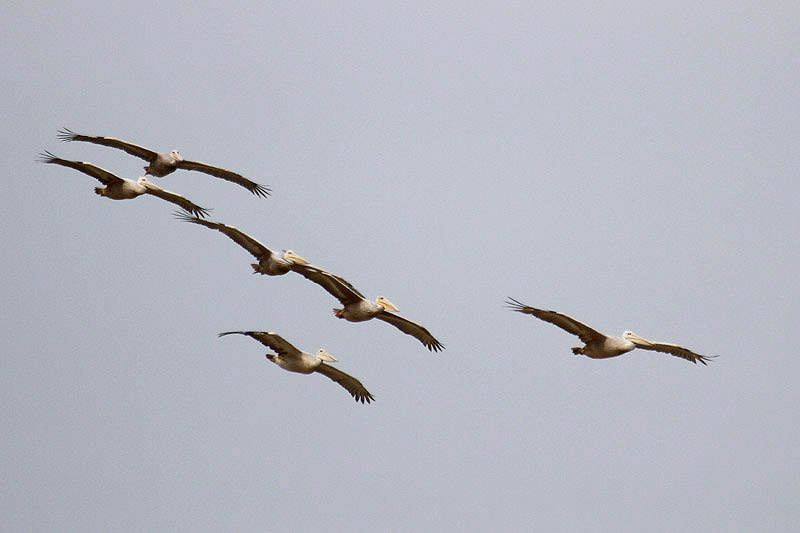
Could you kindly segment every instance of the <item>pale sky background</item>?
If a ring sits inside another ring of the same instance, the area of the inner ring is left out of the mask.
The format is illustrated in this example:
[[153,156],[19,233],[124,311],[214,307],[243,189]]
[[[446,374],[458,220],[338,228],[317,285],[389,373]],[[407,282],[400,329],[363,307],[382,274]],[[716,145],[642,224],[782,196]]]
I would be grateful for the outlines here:
[[[430,3],[8,2],[1,7],[5,181],[2,199],[2,336],[0,529],[4,531],[686,531],[795,531],[800,520],[798,304],[800,159],[800,8],[793,2],[517,3]],[[289,248],[348,279],[371,299],[381,293],[448,346],[438,355],[383,322],[345,323],[330,312],[337,302],[321,288],[293,274],[275,278],[251,275],[251,256],[221,234],[172,219],[173,206],[151,196],[118,203],[94,195],[95,180],[69,169],[34,162],[40,150],[97,164],[130,179],[141,175],[144,162],[114,149],[56,140],[63,125],[81,133],[111,136],[230,168],[274,189],[269,200],[203,174],[180,171],[155,182],[214,210],[210,219],[237,226],[275,249]],[[537,307],[561,310],[610,335],[627,330],[720,357],[707,367],[648,351],[599,362],[569,353],[578,340],[554,326],[503,308],[507,295]],[[324,346],[375,395],[377,402],[363,406],[323,376],[288,374],[265,360],[266,348],[246,337],[215,337],[230,329],[271,330],[310,352]]]

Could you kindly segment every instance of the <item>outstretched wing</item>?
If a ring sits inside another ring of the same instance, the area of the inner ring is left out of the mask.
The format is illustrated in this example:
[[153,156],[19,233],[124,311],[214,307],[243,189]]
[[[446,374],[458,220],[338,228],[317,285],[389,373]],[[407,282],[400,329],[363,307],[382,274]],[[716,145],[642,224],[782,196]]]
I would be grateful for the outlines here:
[[695,363],[699,362],[705,365],[717,356],[706,356],[698,354],[688,349],[678,345],[669,343],[651,342],[641,342],[634,339],[629,339],[635,344],[637,348],[665,353],[679,357]]
[[196,216],[201,217],[208,216],[210,209],[200,207],[181,195],[161,188],[148,181],[140,182],[145,188],[147,193],[158,197],[177,205],[186,211]]
[[256,240],[235,227],[220,223],[206,220],[180,212],[175,212],[174,216],[180,220],[201,225],[211,229],[219,231],[248,251],[252,255],[259,260],[271,254],[271,250]]
[[314,371],[321,373],[340,385],[348,391],[353,398],[357,401],[369,403],[375,400],[373,396],[362,384],[358,379],[332,366],[322,363]]
[[290,343],[274,332],[252,331],[232,331],[228,332],[219,333],[218,337],[234,334],[239,334],[249,336],[260,342],[264,345],[274,350],[279,355],[295,355],[299,356],[302,353]]
[[311,265],[306,265],[294,264],[290,268],[307,279],[316,283],[340,301],[344,305],[357,302],[365,298],[352,284],[343,278],[337,275]]
[[199,171],[230,182],[243,186],[256,196],[263,197],[269,196],[271,192],[269,188],[252,181],[235,172],[219,167],[195,161],[182,160],[177,163],[177,167],[182,169]]
[[66,128],[62,128],[58,133],[58,137],[63,141],[69,142],[74,141],[88,142],[119,149],[149,162],[156,158],[158,153],[147,148],[115,138],[99,136],[90,136],[75,133]]
[[525,305],[510,297],[506,303],[508,307],[514,311],[535,316],[540,319],[555,325],[568,332],[579,337],[581,341],[587,344],[593,341],[605,338],[607,336],[565,314],[555,311],[538,309]]
[[118,182],[122,182],[123,179],[106,170],[103,169],[91,163],[85,162],[67,160],[56,157],[48,151],[45,151],[40,154],[38,161],[50,164],[56,164],[74,169],[95,178],[105,185],[111,185]]
[[424,327],[401,316],[385,310],[375,315],[375,318],[382,320],[393,325],[405,333],[417,338],[421,342],[431,351],[437,352],[443,350],[444,346]]

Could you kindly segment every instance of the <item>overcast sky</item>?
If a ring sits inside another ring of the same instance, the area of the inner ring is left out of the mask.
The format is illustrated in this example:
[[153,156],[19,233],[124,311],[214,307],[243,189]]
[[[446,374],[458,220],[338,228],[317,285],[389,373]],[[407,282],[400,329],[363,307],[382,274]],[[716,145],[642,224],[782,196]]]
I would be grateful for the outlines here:
[[[541,3],[220,3],[10,2],[0,8],[4,113],[2,227],[0,332],[5,341],[0,390],[2,471],[0,529],[7,531],[564,531],[795,530],[800,519],[798,303],[800,8],[789,2]],[[232,169],[274,189],[268,200],[202,173],[179,171],[155,182],[213,210],[210,219],[232,224],[277,250],[291,248],[317,265],[344,276],[371,299],[382,294],[447,345],[439,355],[383,322],[347,323],[332,316],[337,300],[299,275],[253,276],[250,255],[218,232],[172,219],[173,206],[153,196],[116,202],[93,195],[96,180],[72,170],[34,162],[39,151],[94,163],[129,179],[142,175],[144,162],[115,149],[57,140],[56,131],[65,126],[82,133],[115,137]],[[570,354],[580,341],[552,325],[504,309],[507,295],[537,307],[560,310],[610,335],[630,329],[650,339],[677,343],[718,358],[706,367],[641,349],[607,361]],[[363,406],[323,376],[286,373],[265,359],[266,348],[247,337],[216,338],[218,332],[243,329],[274,331],[307,352],[324,347],[377,398]]]

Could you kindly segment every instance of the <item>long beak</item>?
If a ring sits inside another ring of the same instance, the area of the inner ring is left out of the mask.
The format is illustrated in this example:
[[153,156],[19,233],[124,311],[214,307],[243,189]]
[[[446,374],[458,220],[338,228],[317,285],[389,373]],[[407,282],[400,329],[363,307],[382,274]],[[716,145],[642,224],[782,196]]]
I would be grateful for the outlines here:
[[295,263],[305,265],[310,264],[310,262],[301,256],[295,253],[290,251],[291,252],[287,252],[287,257]]
[[389,300],[382,296],[378,297],[376,304],[377,303],[385,309],[389,311],[396,312],[400,310],[395,306]]
[[643,346],[652,346],[654,343],[634,333],[630,332],[624,337],[628,340],[638,345]]
[[320,349],[317,354],[317,355],[321,360],[329,362],[338,362],[338,360],[323,349]]

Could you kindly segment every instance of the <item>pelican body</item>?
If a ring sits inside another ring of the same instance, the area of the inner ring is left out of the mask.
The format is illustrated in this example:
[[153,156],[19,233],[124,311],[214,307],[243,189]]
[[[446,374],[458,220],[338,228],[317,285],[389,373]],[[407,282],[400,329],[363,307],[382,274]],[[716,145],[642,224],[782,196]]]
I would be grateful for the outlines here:
[[121,178],[121,181],[109,185],[105,187],[95,187],[94,192],[99,195],[107,197],[116,200],[133,199],[147,192],[145,185],[147,178],[142,177],[135,181],[125,178]]
[[269,255],[261,258],[258,263],[251,263],[251,266],[254,270],[253,274],[258,273],[264,275],[276,276],[285,274],[292,270],[295,265],[300,264],[308,264],[308,261],[291,250],[287,250],[282,252],[271,251]]
[[273,276],[283,275],[294,269],[296,265],[303,265],[310,264],[307,260],[291,250],[280,252],[273,251],[252,237],[232,226],[217,222],[209,221],[177,212],[173,215],[180,220],[204,226],[222,233],[238,244],[258,260],[258,263],[251,263],[254,273]]
[[326,376],[346,389],[357,402],[369,403],[375,399],[357,378],[324,363],[329,362],[334,363],[339,361],[324,349],[320,349],[314,354],[297,349],[290,343],[275,333],[258,331],[231,331],[218,334],[219,337],[234,334],[250,336],[276,352],[275,354],[267,353],[266,358],[285,370],[302,374],[310,374],[316,372]]
[[603,334],[565,314],[559,312],[534,308],[521,303],[509,297],[506,303],[511,310],[525,314],[529,314],[555,325],[568,332],[579,337],[585,345],[572,348],[573,354],[580,354],[595,359],[604,359],[618,356],[629,352],[637,348],[665,353],[682,358],[694,363],[700,362],[704,365],[716,356],[706,356],[695,353],[688,349],[674,344],[650,341],[630,331],[624,331],[621,337],[611,336]]
[[369,320],[386,311],[397,312],[398,308],[393,305],[389,300],[380,295],[374,302],[364,298],[358,300],[344,305],[341,309],[333,308],[334,314],[339,318],[352,322],[360,322]]
[[163,177],[168,175],[175,171],[179,166],[180,163],[184,161],[178,150],[173,150],[169,153],[157,153],[155,157],[150,160],[150,164],[144,167],[146,174],[155,176],[156,177]]
[[592,340],[581,347],[576,347],[572,348],[573,354],[581,354],[596,359],[601,359],[619,356],[635,349],[636,345],[625,339],[623,333],[623,337],[611,336],[605,336],[602,338]]

